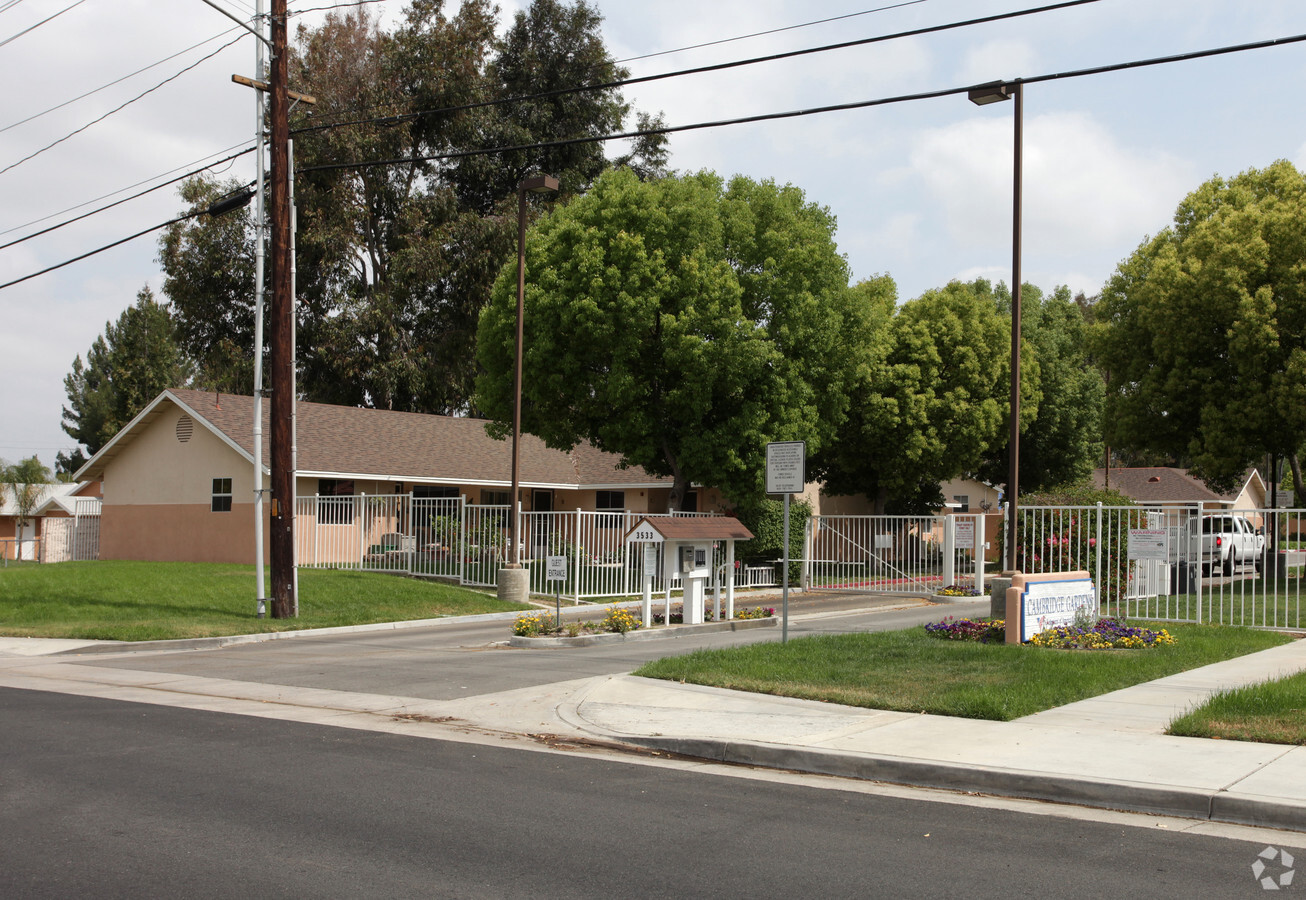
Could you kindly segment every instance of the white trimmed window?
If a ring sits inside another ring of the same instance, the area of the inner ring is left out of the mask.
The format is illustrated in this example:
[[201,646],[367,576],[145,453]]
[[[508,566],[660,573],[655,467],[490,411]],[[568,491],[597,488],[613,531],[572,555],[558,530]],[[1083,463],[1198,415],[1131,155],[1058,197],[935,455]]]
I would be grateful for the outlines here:
[[212,478],[211,512],[230,512],[232,507],[232,478]]

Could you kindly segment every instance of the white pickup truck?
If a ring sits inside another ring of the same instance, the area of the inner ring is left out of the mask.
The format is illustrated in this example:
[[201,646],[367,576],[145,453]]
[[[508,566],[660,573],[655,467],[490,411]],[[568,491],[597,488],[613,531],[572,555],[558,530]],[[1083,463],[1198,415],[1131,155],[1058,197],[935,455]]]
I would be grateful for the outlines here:
[[[1209,574],[1218,566],[1226,576],[1232,575],[1237,566],[1252,563],[1258,573],[1262,567],[1265,545],[1264,533],[1243,516],[1231,514],[1216,514],[1201,516],[1200,558],[1203,574]],[[1197,523],[1195,519],[1190,521],[1190,533],[1196,531]]]

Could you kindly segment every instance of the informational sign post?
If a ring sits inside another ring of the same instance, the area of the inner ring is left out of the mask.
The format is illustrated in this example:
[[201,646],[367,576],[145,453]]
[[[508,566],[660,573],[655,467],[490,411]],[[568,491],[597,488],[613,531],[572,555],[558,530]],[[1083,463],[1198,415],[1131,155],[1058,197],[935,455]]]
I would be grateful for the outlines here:
[[567,573],[567,556],[547,556],[546,561],[546,582],[553,582],[555,586],[555,623],[560,626],[560,592],[562,583],[566,581]]
[[790,517],[790,495],[804,491],[806,481],[805,472],[805,441],[800,441],[768,443],[766,450],[766,493],[771,494],[783,494],[783,519],[782,642],[787,642],[788,620]]

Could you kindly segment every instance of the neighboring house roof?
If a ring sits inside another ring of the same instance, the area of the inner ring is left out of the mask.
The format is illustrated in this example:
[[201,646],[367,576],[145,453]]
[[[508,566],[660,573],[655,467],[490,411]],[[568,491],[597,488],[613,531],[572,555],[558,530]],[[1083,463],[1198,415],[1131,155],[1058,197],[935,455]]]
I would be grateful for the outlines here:
[[[37,517],[44,515],[44,511],[47,506],[64,498],[70,498],[80,486],[79,484],[54,483],[39,486],[38,498],[31,515]],[[0,488],[0,516],[18,516],[18,509],[11,492],[8,487]]]
[[101,501],[98,497],[85,496],[80,493],[90,482],[80,482],[57,486],[68,489],[53,492],[43,500],[33,515],[42,516],[63,513],[69,516],[99,514]]
[[[511,481],[510,442],[492,439],[485,431],[486,420],[338,406],[300,401],[296,404],[298,476],[451,484],[510,485]],[[253,397],[185,389],[164,391],[77,472],[79,478],[103,478],[105,466],[151,423],[180,409],[253,464]],[[638,467],[620,468],[620,457],[583,444],[568,452],[549,449],[537,436],[523,434],[520,443],[520,481],[523,486],[551,488],[619,488],[669,486],[672,480],[655,477]],[[270,455],[270,402],[262,405],[263,458],[266,470]]]
[[1224,494],[1216,493],[1184,469],[1171,467],[1138,467],[1128,468],[1095,469],[1093,475],[1094,483],[1097,488],[1109,487],[1141,503],[1234,503],[1243,491],[1254,485],[1261,485],[1259,472],[1254,469],[1248,471],[1237,490]]

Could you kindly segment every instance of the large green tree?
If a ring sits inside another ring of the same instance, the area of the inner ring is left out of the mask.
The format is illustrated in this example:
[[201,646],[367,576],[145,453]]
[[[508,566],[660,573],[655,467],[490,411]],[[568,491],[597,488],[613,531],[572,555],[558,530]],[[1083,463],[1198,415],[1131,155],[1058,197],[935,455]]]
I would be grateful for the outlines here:
[[[934,511],[941,505],[940,482],[975,469],[1001,442],[1009,396],[1009,322],[1000,314],[989,282],[951,283],[892,309],[885,350],[870,355],[858,372],[850,412],[829,449],[816,457],[814,468],[832,494],[866,494],[878,512],[913,513]],[[1022,354],[1022,422],[1037,414],[1038,367],[1027,347]]]
[[[178,345],[196,365],[195,384],[204,389],[251,395],[253,388],[254,300],[255,266],[251,233],[252,221],[249,208],[240,208],[215,217],[205,216],[187,219],[168,228],[160,238],[158,259],[164,271],[163,293],[168,297]],[[203,176],[185,181],[180,190],[181,198],[193,209],[203,209],[243,187],[235,179],[222,182]]]
[[[873,317],[848,286],[848,269],[833,240],[834,220],[827,210],[807,201],[800,189],[736,177],[728,185],[710,172],[643,183],[629,169],[604,173],[588,194],[553,212],[535,227],[528,242],[522,427],[560,449],[587,441],[655,474],[673,478],[672,505],[679,505],[692,482],[717,485],[734,501],[746,500],[762,492],[766,442],[803,439],[817,452],[846,413],[848,387]],[[502,424],[511,420],[516,290],[515,265],[503,270],[479,325],[477,406]]]
[[[1088,331],[1082,308],[1064,285],[1049,294],[1028,282],[1022,286],[1022,335],[1026,348],[1037,362],[1037,407],[1033,416],[1023,415],[1020,443],[1020,488],[1023,493],[1086,482],[1102,454],[1101,427],[1104,387],[1101,375],[1089,356],[1087,344]],[[977,474],[994,483],[1005,483],[1009,475],[1009,430],[1005,427],[995,446]],[[1001,283],[993,291],[999,311],[1010,319],[1011,294]]]
[[157,302],[146,286],[138,293],[136,303],[123,312],[116,322],[106,322],[104,333],[93,342],[84,365],[80,355],[74,359],[72,372],[63,380],[69,403],[63,409],[62,429],[86,449],[84,454],[80,448],[69,455],[59,454],[60,471],[75,471],[88,456],[94,454],[162,390],[187,385],[191,372],[191,365],[175,341],[172,318],[167,307]]
[[1214,488],[1230,488],[1248,467],[1268,453],[1290,459],[1295,482],[1300,483],[1300,451],[1306,436],[1306,181],[1290,162],[1278,161],[1263,169],[1250,169],[1230,179],[1214,177],[1185,198],[1177,209],[1172,226],[1146,241],[1116,269],[1095,307],[1094,351],[1108,378],[1105,421],[1108,442],[1188,459],[1192,469]]

